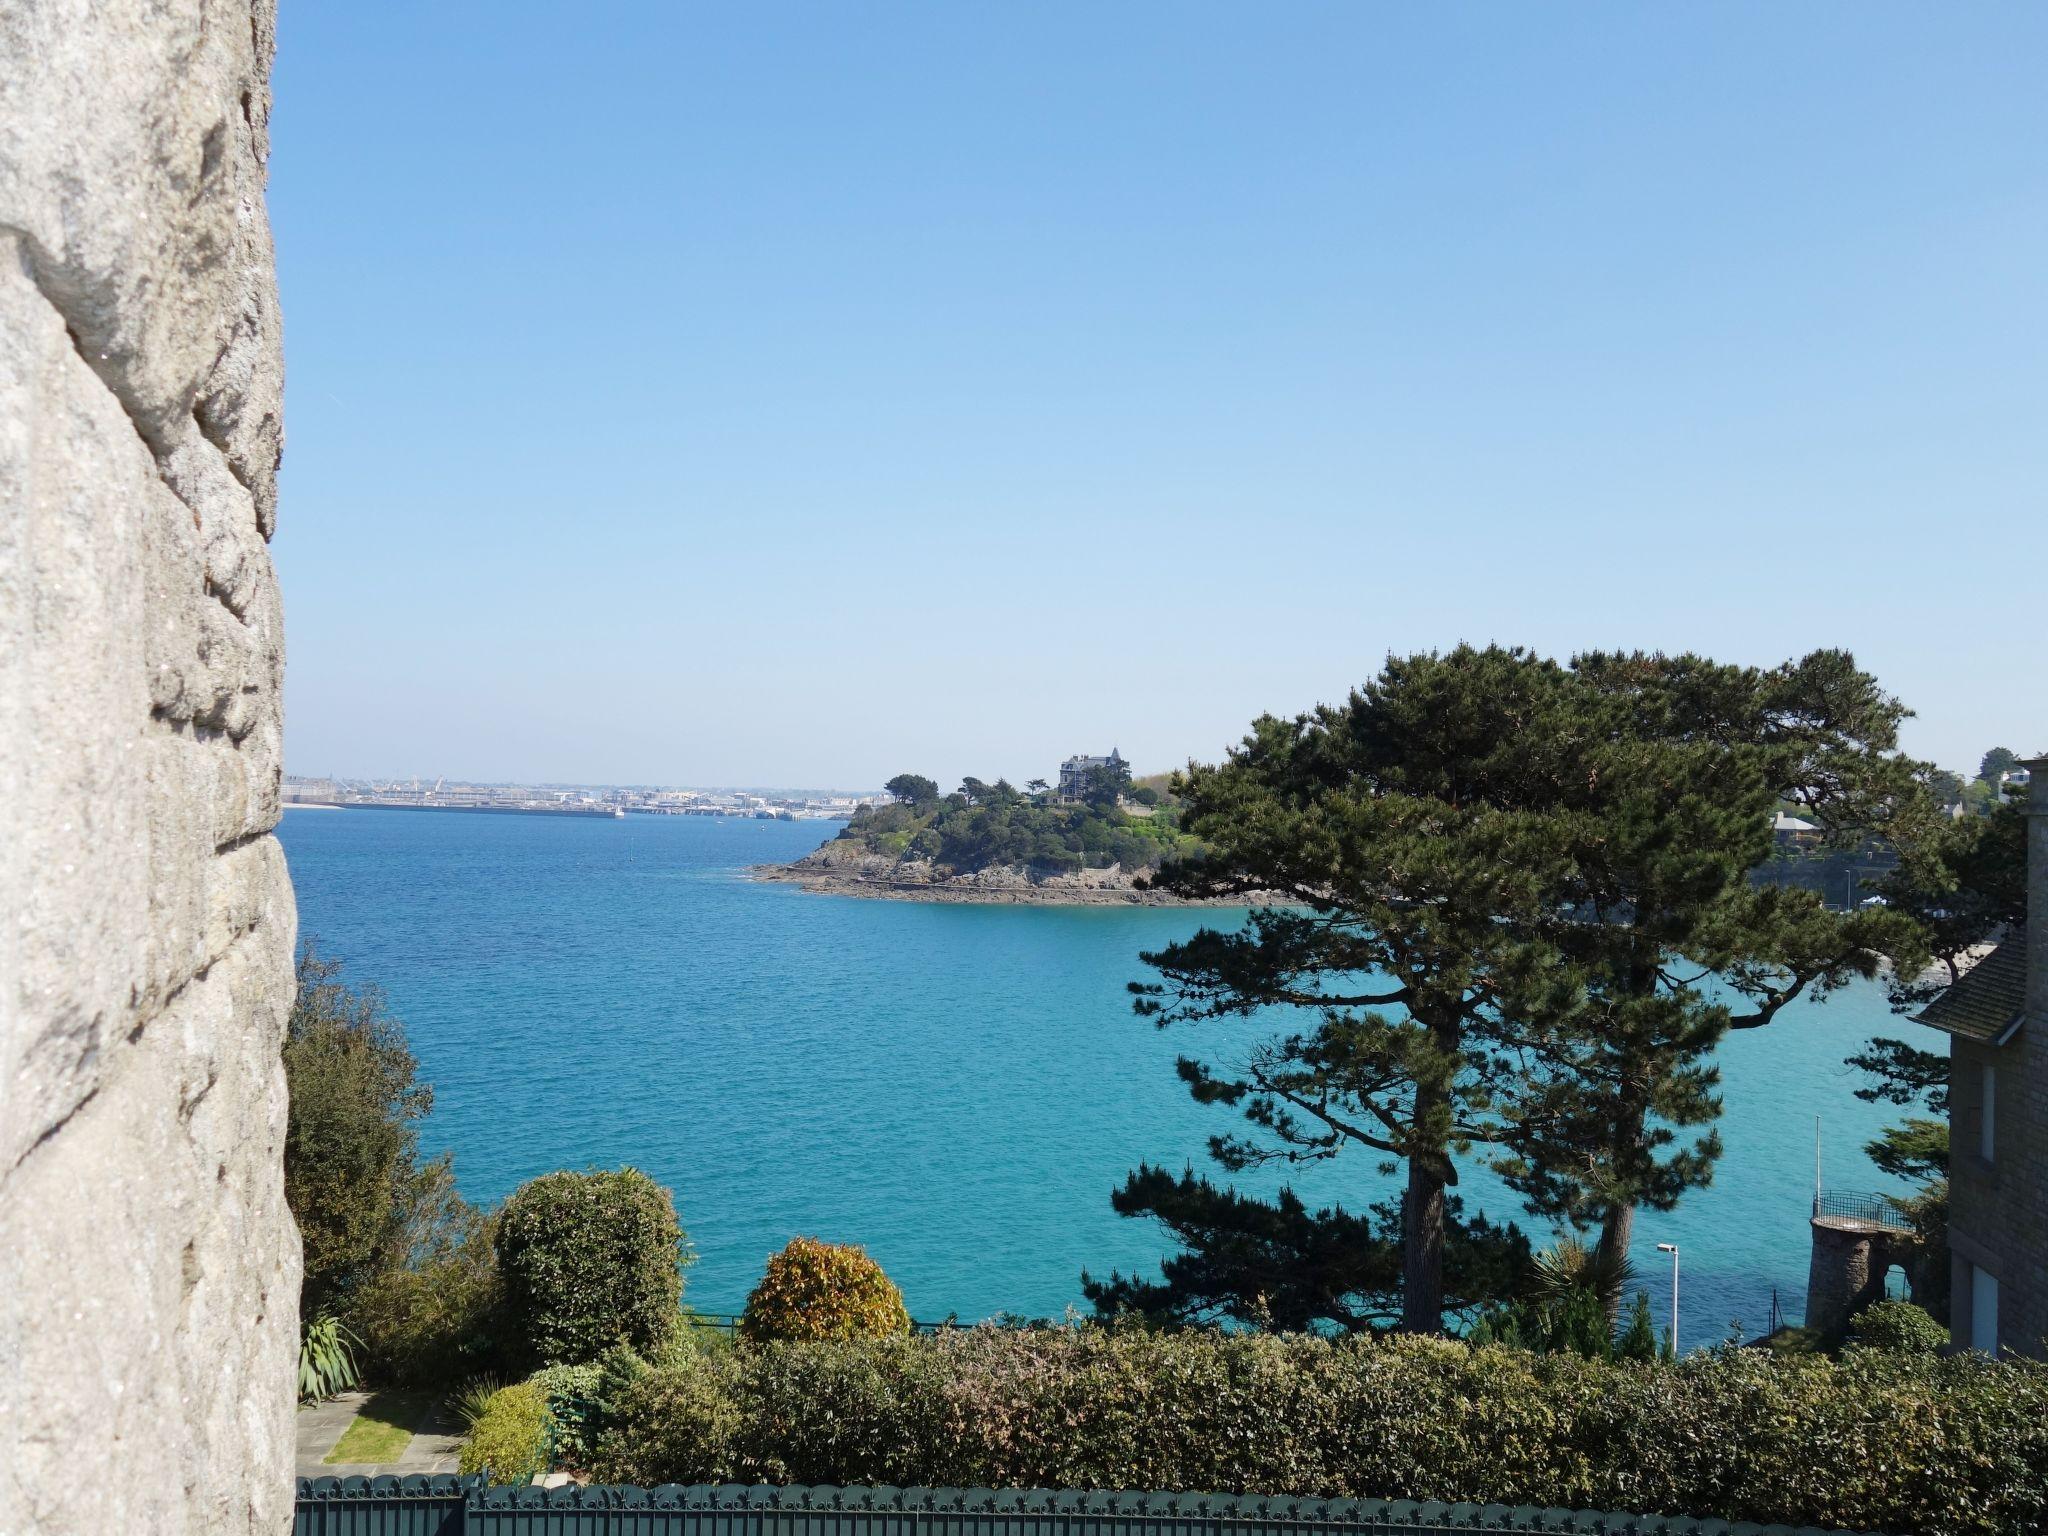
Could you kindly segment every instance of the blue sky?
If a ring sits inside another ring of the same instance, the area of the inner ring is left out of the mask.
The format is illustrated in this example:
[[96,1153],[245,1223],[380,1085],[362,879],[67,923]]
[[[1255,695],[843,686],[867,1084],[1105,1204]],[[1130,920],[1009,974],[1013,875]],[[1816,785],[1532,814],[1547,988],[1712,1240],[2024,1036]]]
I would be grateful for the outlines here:
[[546,5],[296,0],[280,16],[271,188],[288,338],[287,448],[276,556],[287,594],[289,771],[697,784],[870,785],[898,770],[1027,778],[1113,742],[1145,769],[1218,754],[1254,716],[1336,698],[1393,652],[1496,639],[1562,655],[1587,646],[1686,649],[1758,663],[1842,644],[1918,711],[1907,746],[1961,768],[1990,745],[2048,748],[2048,90],[2048,7],[1887,5]]

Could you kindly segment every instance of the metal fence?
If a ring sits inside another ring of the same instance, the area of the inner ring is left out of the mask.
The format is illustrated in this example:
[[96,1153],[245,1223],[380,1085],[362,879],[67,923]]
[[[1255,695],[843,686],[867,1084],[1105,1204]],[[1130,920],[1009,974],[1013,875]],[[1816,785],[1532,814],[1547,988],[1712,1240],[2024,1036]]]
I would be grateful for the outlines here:
[[1822,1536],[1812,1529],[1696,1518],[1467,1504],[1186,1493],[737,1486],[486,1488],[480,1479],[428,1478],[302,1479],[295,1536],[1514,1536],[1535,1532],[1598,1536]]
[[466,1512],[470,1498],[482,1495],[487,1481],[480,1475],[465,1478],[451,1474],[298,1479],[293,1536],[467,1536]]
[[1846,1220],[1891,1231],[1908,1232],[1913,1228],[1893,1198],[1877,1193],[1830,1191],[1816,1191],[1813,1203],[1813,1217]]

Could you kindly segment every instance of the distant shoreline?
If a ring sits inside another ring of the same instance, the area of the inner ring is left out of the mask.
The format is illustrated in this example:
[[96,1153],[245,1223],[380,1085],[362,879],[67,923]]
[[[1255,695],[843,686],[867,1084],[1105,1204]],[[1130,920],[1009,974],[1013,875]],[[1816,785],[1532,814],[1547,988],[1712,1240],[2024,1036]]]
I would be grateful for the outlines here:
[[1242,907],[1258,904],[1247,897],[1190,899],[1164,892],[1139,889],[1119,871],[1084,871],[1080,876],[1058,875],[1036,878],[1022,870],[1006,868],[950,877],[901,879],[879,869],[820,866],[803,859],[792,863],[755,865],[748,870],[749,877],[765,883],[791,884],[811,894],[852,896],[865,899],[949,904],[1122,907]]

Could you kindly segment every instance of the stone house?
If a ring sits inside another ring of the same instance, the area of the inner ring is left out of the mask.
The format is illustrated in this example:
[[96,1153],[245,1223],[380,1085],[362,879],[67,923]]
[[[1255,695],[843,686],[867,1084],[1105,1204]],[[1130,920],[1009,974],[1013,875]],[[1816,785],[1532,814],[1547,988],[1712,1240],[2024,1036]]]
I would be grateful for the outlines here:
[[[1950,1036],[1951,1167],[1949,1233],[1952,1284],[1951,1339],[1956,1347],[2040,1357],[2048,1354],[2048,796],[2037,796],[2028,803],[2028,912],[2025,922],[1920,1014],[1918,1019]],[[2046,757],[2027,764],[2030,769],[2048,768]]]
[[1119,749],[1114,748],[1108,756],[1071,756],[1060,765],[1057,794],[1062,801],[1082,800],[1087,790],[1089,775],[1096,769],[1128,770],[1128,763],[1121,757]]

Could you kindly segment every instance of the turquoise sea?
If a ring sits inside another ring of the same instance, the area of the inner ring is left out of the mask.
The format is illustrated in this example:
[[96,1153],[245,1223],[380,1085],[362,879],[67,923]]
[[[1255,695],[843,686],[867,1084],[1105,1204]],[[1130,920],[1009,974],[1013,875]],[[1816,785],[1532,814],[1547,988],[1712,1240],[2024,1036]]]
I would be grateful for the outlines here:
[[[652,817],[611,820],[431,812],[290,810],[280,831],[297,888],[301,932],[390,996],[436,1093],[425,1146],[452,1151],[464,1194],[487,1203],[551,1168],[635,1164],[672,1188],[699,1259],[687,1275],[687,1299],[704,1311],[737,1311],[769,1253],[798,1232],[865,1244],[901,1285],[914,1317],[1055,1316],[1080,1301],[1079,1271],[1153,1266],[1167,1246],[1155,1228],[1112,1213],[1108,1193],[1138,1161],[1203,1165],[1206,1137],[1237,1123],[1228,1111],[1193,1105],[1172,1072],[1177,1053],[1231,1050],[1225,1031],[1162,1033],[1131,1014],[1124,983],[1145,974],[1138,952],[1236,914],[1216,911],[939,905],[819,896],[746,878],[749,865],[797,858],[837,831],[837,824]],[[1726,1152],[1715,1181],[1671,1214],[1639,1217],[1636,1252],[1662,1325],[1670,1286],[1658,1241],[1682,1245],[1682,1340],[1689,1346],[1768,1324],[1774,1286],[1787,1314],[1802,1310],[1817,1113],[1830,1188],[1889,1188],[1859,1149],[1892,1112],[1857,1100],[1843,1059],[1875,1033],[1919,1035],[1866,986],[1732,1038],[1723,1050]],[[1365,1157],[1350,1155],[1296,1172],[1305,1198],[1362,1208],[1394,1187]],[[1467,1206],[1516,1217],[1514,1199],[1476,1167],[1464,1181]]]

